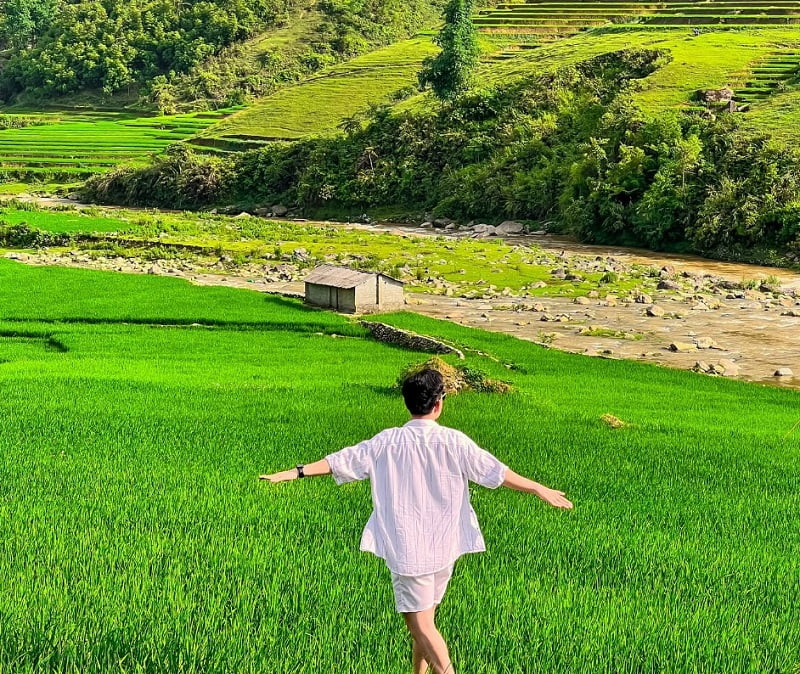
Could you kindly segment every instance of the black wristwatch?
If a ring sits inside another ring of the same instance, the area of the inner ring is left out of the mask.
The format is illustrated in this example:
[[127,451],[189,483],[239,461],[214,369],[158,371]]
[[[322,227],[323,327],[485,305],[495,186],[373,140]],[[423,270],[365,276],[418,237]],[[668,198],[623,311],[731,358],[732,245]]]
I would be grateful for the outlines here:
[[296,468],[298,472],[298,478],[303,478],[305,477],[304,470],[304,465],[297,465]]

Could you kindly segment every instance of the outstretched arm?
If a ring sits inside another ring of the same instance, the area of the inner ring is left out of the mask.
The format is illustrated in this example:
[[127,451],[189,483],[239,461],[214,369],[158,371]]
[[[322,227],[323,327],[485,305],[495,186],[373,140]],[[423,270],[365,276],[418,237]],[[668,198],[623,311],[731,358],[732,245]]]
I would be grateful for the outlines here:
[[[315,462],[304,466],[304,475],[307,477],[319,476],[331,474],[331,469],[326,458]],[[276,483],[284,481],[289,481],[299,478],[297,468],[292,468],[284,471],[272,474],[259,476],[259,480],[267,480],[272,483]]]
[[502,486],[516,490],[537,495],[541,499],[552,506],[567,509],[573,509],[573,504],[565,498],[564,492],[552,489],[535,482],[516,473],[507,468]]

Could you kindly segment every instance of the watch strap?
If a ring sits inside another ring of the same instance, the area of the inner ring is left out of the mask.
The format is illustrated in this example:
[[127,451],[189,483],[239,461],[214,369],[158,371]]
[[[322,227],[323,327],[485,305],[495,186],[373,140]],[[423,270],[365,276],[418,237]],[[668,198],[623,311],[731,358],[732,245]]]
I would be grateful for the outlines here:
[[303,478],[305,477],[304,470],[304,465],[297,465],[296,468],[298,472],[298,478]]

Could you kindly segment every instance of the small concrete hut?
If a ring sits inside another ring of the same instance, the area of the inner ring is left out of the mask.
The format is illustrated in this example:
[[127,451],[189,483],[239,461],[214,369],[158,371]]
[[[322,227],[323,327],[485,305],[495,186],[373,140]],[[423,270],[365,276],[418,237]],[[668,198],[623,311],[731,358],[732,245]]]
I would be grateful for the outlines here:
[[305,302],[311,305],[333,309],[339,312],[354,313],[365,313],[401,309],[405,302],[402,281],[381,273],[367,273],[345,267],[330,265],[321,265],[313,270],[305,279]]

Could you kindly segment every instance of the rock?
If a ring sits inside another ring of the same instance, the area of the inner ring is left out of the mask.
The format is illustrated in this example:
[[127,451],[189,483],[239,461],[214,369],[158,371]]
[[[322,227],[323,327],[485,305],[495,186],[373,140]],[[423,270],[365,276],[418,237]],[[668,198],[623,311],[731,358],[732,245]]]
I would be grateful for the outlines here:
[[458,226],[454,223],[449,223],[443,228],[447,231],[451,231],[456,229],[457,227]]
[[579,297],[574,298],[573,303],[579,305],[589,305],[592,303],[590,299],[584,296],[579,296]]
[[278,217],[282,217],[286,215],[290,211],[287,207],[281,204],[272,205],[270,209],[273,214]]
[[653,305],[653,300],[652,296],[642,293],[635,296],[635,301],[636,303]]
[[694,305],[691,308],[692,311],[709,311],[710,307],[706,304],[703,302],[699,302]]
[[692,368],[693,371],[698,372],[709,374],[713,373],[713,366],[704,361],[697,361]]
[[800,317],[800,311],[794,309],[790,309],[785,311],[781,312],[780,316],[796,317]]
[[657,290],[680,290],[681,288],[680,284],[674,281],[667,279],[662,279],[657,285]]
[[524,226],[518,222],[509,220],[503,222],[495,228],[498,235],[504,236],[508,235],[521,234],[524,230]]
[[719,349],[719,347],[713,339],[709,337],[698,337],[695,339],[695,343],[698,349]]
[[428,229],[433,228],[433,223],[431,222],[428,221],[421,223],[419,227],[424,229]]
[[774,372],[774,377],[794,377],[793,372],[790,368],[786,367],[781,367]]
[[293,251],[292,256],[296,259],[303,262],[308,261],[312,258],[308,253],[308,251],[304,248],[298,248]]
[[263,207],[254,210],[254,215],[258,216],[259,217],[268,217],[273,214],[272,213],[271,209]]
[[654,317],[661,317],[665,315],[665,310],[661,307],[657,305],[653,304],[648,307],[645,312],[647,316]]
[[497,235],[494,227],[490,225],[477,225],[473,228],[473,232],[472,238],[485,238]]
[[570,272],[566,274],[565,273],[564,280],[569,281],[583,281],[584,277],[579,274],[572,272]]
[[686,353],[695,351],[697,348],[696,344],[692,343],[684,342],[674,342],[670,344],[669,349],[670,351],[680,353]]
[[534,303],[531,307],[531,311],[536,312],[546,312],[546,306],[541,303]]
[[720,89],[711,89],[698,91],[702,101],[709,103],[728,103],[733,99],[734,91],[729,88],[725,87]]
[[739,375],[740,371],[740,367],[730,359],[721,359],[718,363],[712,365],[713,373],[724,376],[735,377]]
[[237,219],[244,219],[254,217],[249,213],[244,211],[239,213],[239,214],[234,217]]
[[599,297],[599,292],[595,290],[593,290],[589,292],[587,296],[592,299],[598,299]]
[[530,290],[531,289],[539,289],[547,287],[547,283],[543,281],[538,281],[534,283],[529,285]]
[[444,228],[448,225],[454,222],[448,218],[438,218],[433,221],[434,228]]

